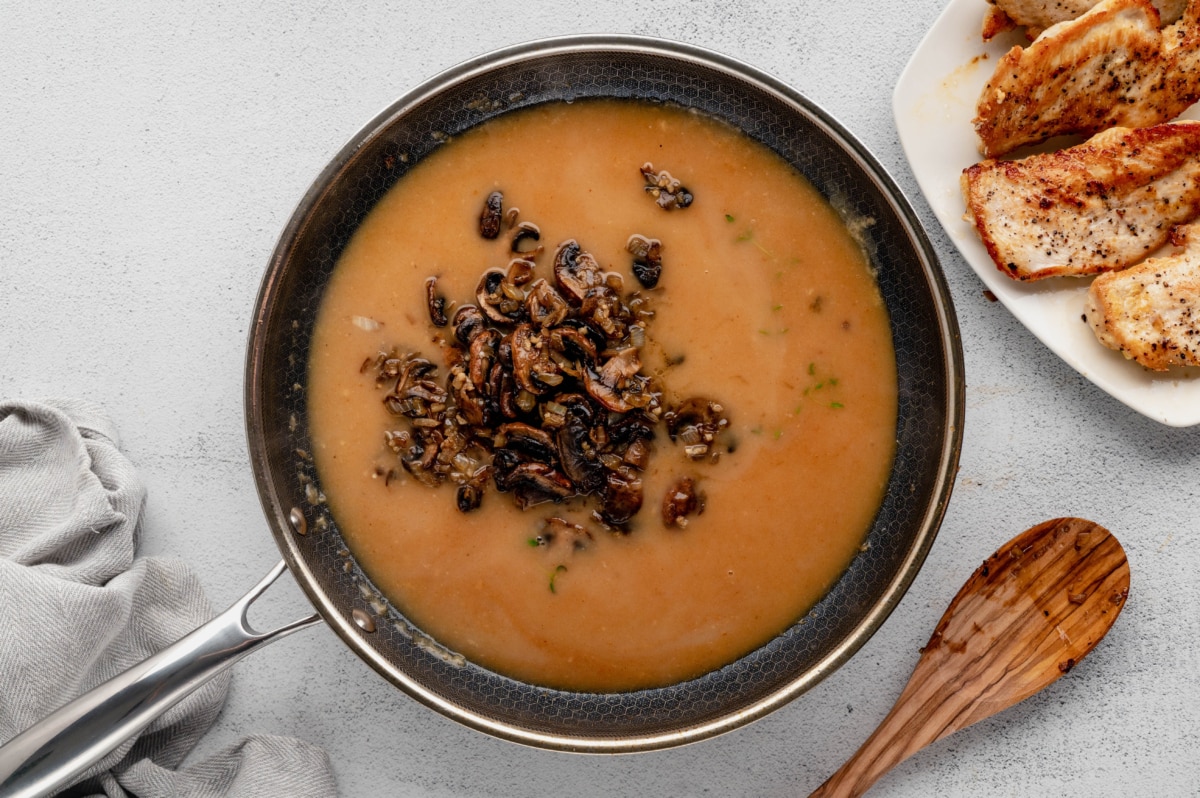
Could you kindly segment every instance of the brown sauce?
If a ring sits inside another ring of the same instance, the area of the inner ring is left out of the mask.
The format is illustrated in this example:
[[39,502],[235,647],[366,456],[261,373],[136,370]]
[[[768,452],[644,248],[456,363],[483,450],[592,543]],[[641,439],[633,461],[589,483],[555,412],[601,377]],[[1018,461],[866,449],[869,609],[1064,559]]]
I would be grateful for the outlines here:
[[[533,684],[584,691],[618,691],[665,685],[701,675],[743,655],[793,624],[827,591],[857,552],[879,504],[894,454],[896,375],[887,316],[864,255],[838,216],[811,186],[776,155],[721,123],[685,110],[632,102],[592,101],[540,107],[500,117],[447,143],[398,182],[356,232],[335,270],[320,308],[309,366],[309,417],[320,484],[350,548],[371,579],[407,617],[445,646],[486,667]],[[489,491],[478,509],[464,514],[456,508],[453,485],[429,489],[406,475],[384,443],[383,431],[395,426],[362,362],[392,348],[419,351],[439,363],[452,333],[429,322],[424,283],[435,274],[441,294],[460,303],[470,301],[482,271],[508,263],[508,239],[484,240],[478,222],[484,198],[495,189],[540,229],[547,251],[537,262],[542,277],[557,243],[572,237],[632,287],[627,239],[635,232],[663,241],[663,263],[644,360],[676,396],[713,396],[727,408],[735,449],[714,462],[692,463],[660,431],[644,481],[646,502],[627,535],[592,527],[596,540],[583,551],[529,545],[547,516],[560,514],[587,525],[587,508],[542,505],[520,512],[505,495]],[[695,477],[706,495],[705,509],[683,528],[664,528],[658,509],[667,488],[684,475]],[[639,168],[647,160],[683,180],[696,199],[689,208],[663,211],[645,194]]]

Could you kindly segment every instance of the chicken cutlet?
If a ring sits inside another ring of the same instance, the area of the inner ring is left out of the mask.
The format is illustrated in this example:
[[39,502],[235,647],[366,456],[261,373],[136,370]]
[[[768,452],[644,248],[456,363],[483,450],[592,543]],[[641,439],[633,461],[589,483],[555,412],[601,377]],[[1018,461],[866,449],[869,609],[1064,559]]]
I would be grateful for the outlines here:
[[[1005,31],[1024,26],[1028,37],[1031,41],[1046,29],[1058,23],[1078,18],[1097,4],[1101,0],[988,0],[988,7],[983,26],[983,38],[987,40]],[[1153,0],[1153,4],[1158,11],[1163,24],[1173,23],[1181,17],[1187,4],[1187,0]]]
[[960,177],[969,220],[973,223],[992,260],[1002,272],[1019,281],[1066,275],[1085,275],[1123,268],[1141,260],[1167,241],[1171,226],[1200,218],[1200,122],[1176,122],[1143,129],[1112,128],[1077,146],[1016,161],[990,160],[968,167]]
[[979,97],[973,122],[984,157],[993,157],[1064,134],[1090,135],[1112,127],[1146,127],[1172,120],[1200,98],[1200,0],[1192,0],[1180,21],[1160,30],[1158,13],[1148,0],[1104,0],[1079,18],[1052,26],[1026,48],[1015,47],[1003,56]]
[[1173,255],[1149,259],[1125,270],[1101,275],[1091,284],[1084,316],[1101,343],[1152,370],[1164,371],[1173,366],[1200,366],[1200,225],[1187,225],[1176,228],[1172,235],[1172,242],[1183,249]]

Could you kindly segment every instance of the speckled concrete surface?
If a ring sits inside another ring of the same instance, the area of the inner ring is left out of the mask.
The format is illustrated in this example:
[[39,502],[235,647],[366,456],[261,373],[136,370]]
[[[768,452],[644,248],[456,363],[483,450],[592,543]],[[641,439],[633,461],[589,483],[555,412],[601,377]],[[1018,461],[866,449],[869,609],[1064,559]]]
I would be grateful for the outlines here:
[[[730,4],[676,0],[575,3],[544,1],[519,3],[384,4],[96,3],[74,8],[0,1],[0,397],[82,396],[101,403],[114,417],[151,492],[143,550],[182,557],[193,565],[217,606],[228,604],[251,586],[277,559],[249,476],[242,423],[242,366],[251,303],[275,238],[310,181],[345,140],[392,99],[434,73],[476,54],[543,34],[628,31],[705,45],[773,73],[822,105],[864,141],[912,198],[943,260],[962,326],[968,381],[966,435],[955,495],[928,562],[893,617],[850,663],[801,699],[745,729],[683,749],[628,757],[580,757],[526,749],[459,728],[391,689],[323,628],[304,632],[239,663],[227,708],[198,753],[211,752],[252,731],[300,736],[327,748],[346,796],[796,796],[812,791],[868,734],[896,697],[936,619],[966,576],[1002,541],[1036,522],[1059,515],[1085,515],[1116,531],[1131,558],[1134,588],[1127,610],[1101,647],[1066,678],[1028,702],[931,747],[889,774],[872,794],[896,796],[1196,795],[1200,771],[1200,589],[1196,586],[1200,428],[1169,429],[1128,410],[1071,371],[984,294],[919,197],[892,124],[891,90],[907,59],[941,9],[942,0]],[[254,616],[262,624],[302,612],[305,602],[290,584]]]

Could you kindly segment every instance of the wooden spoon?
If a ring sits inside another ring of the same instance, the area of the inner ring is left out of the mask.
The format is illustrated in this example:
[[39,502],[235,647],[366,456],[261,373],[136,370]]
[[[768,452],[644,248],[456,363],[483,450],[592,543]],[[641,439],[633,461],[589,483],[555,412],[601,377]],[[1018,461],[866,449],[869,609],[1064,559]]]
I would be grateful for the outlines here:
[[1130,576],[1125,553],[1116,538],[1100,525],[1078,518],[1061,518],[1041,523],[1014,538],[989,557],[959,591],[942,617],[893,709],[855,755],[809,797],[861,796],[889,769],[929,744],[1026,699],[1072,669],[1106,634],[1127,600]]

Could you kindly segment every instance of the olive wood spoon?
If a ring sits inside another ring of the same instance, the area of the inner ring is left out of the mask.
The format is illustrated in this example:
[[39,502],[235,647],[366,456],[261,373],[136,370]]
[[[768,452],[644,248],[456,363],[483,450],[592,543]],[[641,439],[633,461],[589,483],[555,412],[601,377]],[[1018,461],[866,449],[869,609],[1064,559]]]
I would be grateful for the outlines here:
[[907,684],[890,713],[854,756],[809,797],[861,796],[887,771],[925,746],[1026,699],[1072,669],[1108,632],[1128,597],[1130,575],[1125,553],[1116,538],[1100,525],[1078,518],[1061,518],[1041,523],[1014,538],[989,557],[961,588],[938,623]]

